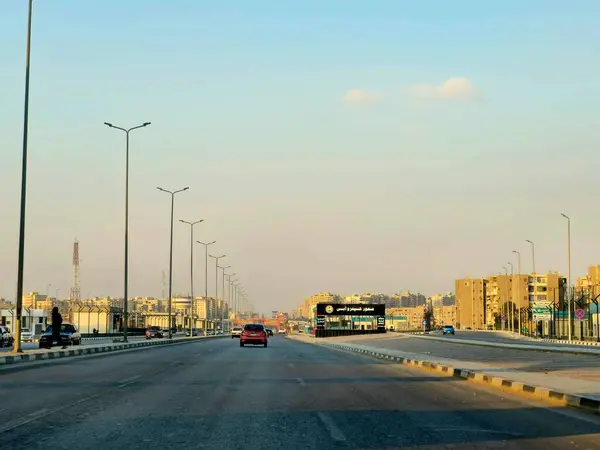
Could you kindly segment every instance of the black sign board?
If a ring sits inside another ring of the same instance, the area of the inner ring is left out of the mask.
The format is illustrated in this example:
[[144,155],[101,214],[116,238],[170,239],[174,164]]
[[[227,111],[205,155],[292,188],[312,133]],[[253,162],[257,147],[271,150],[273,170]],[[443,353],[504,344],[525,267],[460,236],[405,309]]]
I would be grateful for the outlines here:
[[325,326],[325,316],[324,316],[321,315],[316,317],[317,321],[317,328],[319,329],[323,329]]
[[316,312],[317,316],[323,315],[328,316],[385,316],[385,304],[340,304],[318,303]]
[[378,316],[377,319],[377,328],[380,329],[385,328],[385,316]]

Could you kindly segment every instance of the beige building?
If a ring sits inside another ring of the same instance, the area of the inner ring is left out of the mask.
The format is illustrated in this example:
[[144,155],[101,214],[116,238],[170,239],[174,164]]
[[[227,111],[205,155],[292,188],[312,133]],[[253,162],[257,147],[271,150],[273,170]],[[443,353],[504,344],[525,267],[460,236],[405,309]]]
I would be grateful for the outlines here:
[[342,303],[343,301],[340,295],[330,293],[317,293],[305,299],[303,303],[303,317],[311,317],[313,308],[319,303]]
[[487,280],[483,278],[468,278],[455,280],[456,316],[456,327],[460,329],[485,329],[487,325],[486,310],[486,294]]
[[435,306],[432,308],[435,326],[439,326],[450,325],[456,326],[456,307],[454,304],[449,306]]
[[550,272],[546,274],[533,274],[529,276],[529,303],[533,304],[540,303],[562,303],[564,300],[564,287],[567,279],[556,272]]
[[529,305],[529,286],[528,275],[494,275],[486,278],[486,325],[498,328],[502,327],[501,317],[505,317],[504,328],[508,327],[512,317],[513,323],[513,329],[517,329],[519,313],[520,309]]

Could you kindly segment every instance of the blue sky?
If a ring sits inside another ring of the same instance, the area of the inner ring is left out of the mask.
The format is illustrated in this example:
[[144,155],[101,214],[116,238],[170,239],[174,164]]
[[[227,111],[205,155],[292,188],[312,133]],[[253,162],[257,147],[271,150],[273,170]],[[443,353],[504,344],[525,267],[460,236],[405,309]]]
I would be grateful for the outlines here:
[[[582,274],[588,265],[598,263],[600,214],[595,213],[598,158],[598,60],[600,3],[593,1],[401,1],[99,1],[35,0],[33,25],[26,291],[43,291],[49,283],[66,294],[70,285],[72,241],[77,237],[81,246],[83,295],[117,295],[121,293],[124,161],[122,136],[102,126],[105,120],[125,127],[152,120],[152,126],[132,134],[131,243],[131,284],[134,295],[160,295],[161,272],[168,264],[168,199],[154,188],[192,187],[178,199],[176,218],[207,220],[196,232],[200,239],[215,239],[260,309],[287,308],[311,293],[324,290],[341,292],[419,290],[429,293],[452,290],[454,277],[495,273],[512,257],[512,249],[528,252],[524,239],[535,240],[539,269],[566,271],[564,211],[573,217],[573,273]],[[0,176],[4,186],[0,195],[0,296],[13,298],[15,285],[26,12],[26,0],[0,1]],[[182,225],[175,236],[175,291],[187,292],[188,235]],[[452,78],[466,78],[473,93],[451,100],[441,98],[441,84]],[[369,104],[346,104],[342,98],[351,88],[374,100]],[[410,88],[421,84],[436,98],[421,98]],[[197,287],[204,286],[200,257]]]

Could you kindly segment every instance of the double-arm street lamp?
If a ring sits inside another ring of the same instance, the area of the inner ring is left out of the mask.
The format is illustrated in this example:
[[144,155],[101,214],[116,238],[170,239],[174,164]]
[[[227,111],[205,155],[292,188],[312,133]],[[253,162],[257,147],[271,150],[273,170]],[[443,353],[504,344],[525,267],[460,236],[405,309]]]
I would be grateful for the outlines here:
[[132,131],[146,127],[152,123],[150,122],[144,122],[143,124],[129,128],[124,128],[116,126],[108,122],[104,122],[105,125],[111,128],[124,132],[126,136],[126,155],[125,170],[126,174],[125,185],[125,224],[124,247],[124,290],[123,323],[123,328],[124,342],[127,342],[128,309],[128,254],[129,247],[128,244],[129,218],[129,140],[130,142],[129,136]]
[[220,267],[222,270],[222,298],[221,319],[221,328],[224,334],[225,331],[224,328],[224,322],[225,308],[227,304],[226,302],[225,285],[225,270],[229,268],[231,268],[231,266],[226,266],[224,267]]
[[219,260],[227,256],[224,254],[219,256],[209,255],[211,258],[215,259],[215,299],[216,305],[218,308],[218,276]]
[[168,338],[172,340],[172,282],[173,260],[173,238],[174,216],[174,199],[176,194],[190,189],[187,187],[174,191],[167,190],[157,186],[157,189],[163,192],[167,193],[171,195],[171,204],[170,227],[170,243],[169,270],[169,285],[168,314]]
[[193,326],[192,322],[194,321],[194,305],[195,301],[194,296],[194,286],[193,253],[193,247],[194,240],[193,233],[194,225],[201,223],[205,220],[202,219],[194,222],[185,221],[180,219],[180,223],[181,222],[190,226],[190,312],[191,310],[190,319],[190,326],[189,324],[190,332],[190,337],[194,336],[193,335]]

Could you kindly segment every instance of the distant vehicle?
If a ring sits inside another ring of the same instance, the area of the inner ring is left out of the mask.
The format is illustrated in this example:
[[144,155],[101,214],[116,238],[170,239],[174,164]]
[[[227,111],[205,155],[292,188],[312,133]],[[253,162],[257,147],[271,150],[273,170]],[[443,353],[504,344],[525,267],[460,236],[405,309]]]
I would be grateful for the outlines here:
[[164,337],[164,333],[162,329],[158,326],[149,326],[145,333],[145,338],[147,339],[158,338],[162,338]]
[[[60,334],[63,345],[81,345],[81,334],[73,324],[69,323],[63,323],[60,330]],[[52,324],[46,328],[46,329],[40,338],[39,343],[39,348],[50,348],[52,344],[53,332]]]
[[34,333],[28,328],[22,328],[21,331],[21,341],[24,342],[33,342],[34,340]]
[[442,329],[443,335],[450,334],[455,335],[455,330],[453,326],[451,325],[445,325]]
[[281,328],[278,330],[278,334],[286,334],[286,330],[283,328]]
[[0,325],[0,347],[9,347],[13,346],[14,342],[14,337],[13,337],[11,332],[6,326]]
[[268,328],[266,328],[266,333],[267,331],[268,336],[273,336],[273,332],[272,329]]
[[216,334],[219,335],[223,335],[223,333],[224,333],[222,329],[218,329]]
[[[194,336],[198,336],[200,335],[200,331],[198,329],[194,328],[193,327],[191,334],[192,338]],[[185,333],[188,338],[190,335],[190,330],[188,329],[186,329]]]
[[212,330],[208,330],[206,334],[208,336],[214,336],[216,333],[214,329],[210,329]]
[[245,344],[268,346],[268,334],[263,324],[246,324],[240,336],[240,347],[244,347]]
[[238,338],[240,337],[243,330],[243,328],[241,327],[234,327],[231,332],[231,337],[232,339],[236,337]]

